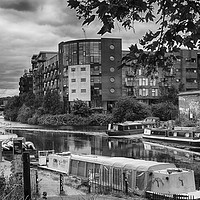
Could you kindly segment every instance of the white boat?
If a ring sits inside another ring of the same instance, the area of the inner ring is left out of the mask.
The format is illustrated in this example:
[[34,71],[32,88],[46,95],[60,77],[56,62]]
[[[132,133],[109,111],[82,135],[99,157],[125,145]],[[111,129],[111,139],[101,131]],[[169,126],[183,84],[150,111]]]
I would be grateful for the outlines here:
[[0,130],[0,141],[2,141],[10,139],[17,138],[18,137],[17,134],[14,134],[7,131],[1,127]]
[[109,191],[112,193],[115,191],[119,191],[124,192],[130,194],[135,194],[143,196],[150,197],[157,194],[163,197],[178,197],[175,199],[180,199],[184,196],[185,197],[192,197],[192,199],[200,199],[200,191],[196,190],[194,173],[193,170],[184,169],[178,168],[174,164],[170,163],[163,163],[154,161],[150,161],[135,159],[120,157],[113,157],[90,155],[79,155],[71,154],[69,152],[61,154],[49,154],[47,160],[48,160],[46,168],[70,175],[73,177],[77,177],[88,180],[88,184],[92,192],[92,189],[95,193],[97,188],[101,189],[101,191]]
[[196,150],[200,149],[200,128],[192,127],[174,127],[173,129],[165,128],[145,128],[142,137],[146,140],[159,141],[182,145],[186,147],[194,150],[195,148]]

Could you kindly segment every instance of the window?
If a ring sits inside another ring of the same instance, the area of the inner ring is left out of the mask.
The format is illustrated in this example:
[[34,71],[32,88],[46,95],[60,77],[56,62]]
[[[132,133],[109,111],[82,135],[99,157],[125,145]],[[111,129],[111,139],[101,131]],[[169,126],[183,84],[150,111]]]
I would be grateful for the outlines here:
[[94,71],[99,71],[99,66],[94,66]]
[[152,89],[152,96],[158,96],[158,89]]
[[75,68],[71,68],[71,72],[75,72]]
[[112,87],[110,90],[111,93],[114,93],[115,91],[114,87],[113,89]]
[[111,44],[110,47],[110,49],[114,50],[113,49],[115,48],[113,44]]
[[76,82],[76,79],[71,79],[71,82]]
[[112,66],[110,69],[110,72],[114,72],[115,70],[114,66],[113,68]]
[[115,78],[113,77],[112,78],[111,76],[110,81],[112,84],[115,80]]
[[114,56],[110,56],[110,60],[113,61],[115,60]]
[[144,89],[139,89],[139,96],[148,96],[148,89],[142,88]]
[[86,68],[85,67],[81,67],[81,71],[86,71]]
[[194,63],[196,62],[196,58],[191,58],[191,62],[195,62]]
[[151,79],[150,82],[150,86],[155,86],[156,84],[156,79]]
[[72,89],[72,91],[71,89],[72,93],[76,93],[76,89]]
[[139,69],[138,74],[141,75],[142,75],[142,71],[143,70]]
[[86,93],[86,89],[81,89],[81,93]]
[[86,78],[81,78],[81,82],[86,82]]

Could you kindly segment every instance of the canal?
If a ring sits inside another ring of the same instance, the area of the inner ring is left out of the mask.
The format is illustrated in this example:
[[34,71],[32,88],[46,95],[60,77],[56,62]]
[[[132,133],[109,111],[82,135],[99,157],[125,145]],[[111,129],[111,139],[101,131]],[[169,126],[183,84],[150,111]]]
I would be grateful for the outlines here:
[[88,154],[108,156],[116,156],[132,158],[149,160],[153,160],[162,162],[166,162],[175,163],[177,167],[181,167],[194,170],[196,179],[196,184],[198,188],[200,185],[200,153],[194,152],[172,147],[168,147],[163,145],[159,145],[155,143],[148,142],[136,139],[126,138],[117,138],[111,137],[80,134],[67,133],[51,130],[47,131],[29,130],[14,130],[13,132],[17,134],[18,136],[25,137],[27,141],[33,142],[35,146],[38,151],[45,150],[53,150],[57,153],[69,151],[72,153],[81,154]]

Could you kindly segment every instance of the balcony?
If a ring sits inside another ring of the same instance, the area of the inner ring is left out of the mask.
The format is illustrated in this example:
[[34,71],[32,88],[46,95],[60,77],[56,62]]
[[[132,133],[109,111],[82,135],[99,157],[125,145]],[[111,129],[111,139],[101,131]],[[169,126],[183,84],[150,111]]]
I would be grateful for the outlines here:
[[135,83],[131,82],[125,82],[124,85],[126,87],[134,87],[135,85]]
[[126,71],[126,76],[136,77],[135,76],[137,75],[132,71]]

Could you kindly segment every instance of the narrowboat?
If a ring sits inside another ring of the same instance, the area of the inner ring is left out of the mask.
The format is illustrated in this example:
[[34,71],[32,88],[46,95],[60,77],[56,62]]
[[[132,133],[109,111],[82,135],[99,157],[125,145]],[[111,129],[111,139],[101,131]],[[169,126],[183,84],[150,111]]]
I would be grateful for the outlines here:
[[166,163],[120,157],[113,157],[90,155],[78,155],[68,153],[61,154],[49,154],[48,158],[47,167],[52,170],[59,171],[78,178],[88,180],[88,184],[91,192],[100,192],[113,193],[116,191],[131,195],[150,196],[153,194],[158,194],[163,197],[170,196],[179,196],[192,197],[194,199],[200,199],[200,191],[196,190],[194,174],[193,170],[177,168],[174,163]]
[[148,128],[144,129],[144,132],[142,136],[144,139],[153,140],[159,141],[166,142],[174,143],[182,145],[196,149],[200,148],[200,128],[192,127],[174,127],[173,129],[167,128]]
[[108,126],[108,130],[106,132],[108,136],[117,136],[130,135],[139,134],[143,134],[144,130],[144,128],[157,127],[160,125],[160,122],[159,118],[155,117],[147,117],[147,118],[141,121],[126,121],[122,123],[117,123],[109,124]]

